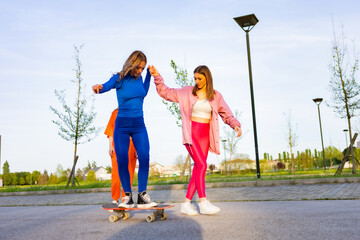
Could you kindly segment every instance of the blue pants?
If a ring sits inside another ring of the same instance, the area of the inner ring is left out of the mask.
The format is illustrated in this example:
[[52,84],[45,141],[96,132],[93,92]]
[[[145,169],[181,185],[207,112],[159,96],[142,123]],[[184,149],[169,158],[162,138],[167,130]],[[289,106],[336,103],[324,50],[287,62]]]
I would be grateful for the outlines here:
[[125,192],[131,192],[130,176],[128,168],[128,153],[129,149],[130,137],[132,137],[133,142],[138,158],[139,163],[138,180],[138,192],[146,191],[148,178],[149,170],[149,154],[150,148],[148,136],[143,117],[117,117],[115,122],[114,137],[113,135],[116,157],[117,155],[118,169],[121,183]]

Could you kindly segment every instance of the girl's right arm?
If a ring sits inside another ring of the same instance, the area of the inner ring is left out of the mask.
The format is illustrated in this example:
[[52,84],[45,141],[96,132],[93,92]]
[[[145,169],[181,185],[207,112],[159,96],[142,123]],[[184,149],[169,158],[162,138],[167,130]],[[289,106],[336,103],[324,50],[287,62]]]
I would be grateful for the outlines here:
[[150,73],[154,78],[154,83],[155,83],[158,94],[163,98],[168,101],[175,102],[179,102],[179,93],[181,89],[177,88],[169,88],[169,87],[165,85],[164,80],[158,72],[156,68],[153,66],[149,66],[149,69]]
[[113,141],[113,137],[111,136],[109,136],[109,152],[110,158],[111,156],[112,158],[115,153],[114,145]]

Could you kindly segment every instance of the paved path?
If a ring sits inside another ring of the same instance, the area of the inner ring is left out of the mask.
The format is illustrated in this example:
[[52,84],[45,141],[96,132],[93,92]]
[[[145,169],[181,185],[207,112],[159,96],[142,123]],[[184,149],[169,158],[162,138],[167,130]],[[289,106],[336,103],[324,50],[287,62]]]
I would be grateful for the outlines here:
[[[311,200],[335,200],[360,199],[360,183],[343,183],[339,184],[326,184],[304,185],[289,185],[273,186],[251,187],[232,187],[210,188],[206,188],[207,197],[210,201],[219,202],[257,201],[288,201]],[[94,193],[56,194],[44,195],[10,196],[0,196],[0,207],[11,206],[33,206],[56,205],[98,205],[111,202],[111,197],[110,192],[96,192]],[[183,201],[186,193],[186,189],[173,190],[155,190],[149,191],[151,198],[157,202],[174,203],[178,203]],[[195,196],[194,201],[198,200]]]
[[175,207],[168,210],[169,218],[165,221],[156,221],[150,224],[144,221],[149,211],[131,212],[131,218],[125,221],[121,220],[115,223],[110,223],[108,219],[109,215],[107,211],[101,210],[100,205],[111,201],[111,195],[109,191],[98,190],[98,192],[39,195],[11,196],[0,196],[0,239],[24,239],[28,240],[37,239],[89,239],[123,239],[124,235],[131,236],[131,239],[248,239],[280,240],[327,239],[331,240],[354,239],[359,239],[360,233],[359,227],[360,215],[360,183],[339,183],[335,184],[291,185],[251,187],[213,187],[207,188],[207,198],[221,208],[221,213],[210,216],[201,215],[193,216],[186,216],[180,213],[180,202],[184,201],[185,189],[153,190],[149,191],[151,198],[159,202],[173,203]]

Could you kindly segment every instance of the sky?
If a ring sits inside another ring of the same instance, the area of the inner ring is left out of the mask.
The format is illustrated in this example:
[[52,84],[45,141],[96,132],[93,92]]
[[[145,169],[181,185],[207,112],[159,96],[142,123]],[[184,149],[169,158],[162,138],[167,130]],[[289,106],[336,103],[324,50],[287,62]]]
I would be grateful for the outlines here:
[[[175,75],[170,65],[171,60],[188,71],[191,78],[193,70],[199,65],[207,65],[212,72],[215,89],[221,92],[230,108],[241,113],[240,120],[244,134],[238,144],[237,151],[255,160],[255,154],[245,33],[232,18],[254,13],[260,21],[250,32],[250,44],[259,155],[261,159],[265,151],[276,158],[279,152],[288,151],[287,132],[287,115],[291,112],[292,123],[298,139],[294,151],[303,151],[307,149],[321,149],[321,142],[318,111],[312,99],[320,97],[325,100],[320,106],[324,145],[345,149],[346,137],[343,129],[347,128],[347,120],[339,118],[327,104],[332,97],[329,89],[331,52],[333,33],[332,18],[336,30],[344,29],[349,46],[360,46],[359,16],[360,2],[355,0],[291,0],[255,0],[251,1],[235,0],[136,1],[108,0],[100,1],[90,0],[66,1],[15,0],[11,1],[0,0],[0,82],[2,87],[0,101],[1,166],[8,160],[11,172],[29,171],[54,172],[59,163],[64,168],[72,168],[74,145],[59,137],[57,126],[51,122],[57,118],[48,107],[52,106],[61,109],[53,90],[66,89],[66,100],[71,105],[75,97],[74,84],[70,81],[75,79],[74,46],[84,45],[80,52],[86,96],[92,95],[91,86],[104,83],[116,72],[120,71],[127,57],[135,50],[141,50],[147,55],[148,63],[155,66],[164,78],[168,86],[175,87]],[[150,140],[150,161],[166,165],[173,165],[177,157],[188,155],[182,143],[181,130],[157,94],[152,80],[149,92],[144,102],[144,116]],[[96,96],[94,105],[97,116],[93,124],[102,129],[99,135],[90,142],[78,146],[79,160],[77,166],[81,168],[94,161],[100,166],[109,166],[111,162],[108,153],[108,141],[103,132],[112,112],[117,106],[115,90]],[[220,155],[209,154],[208,163],[219,163],[225,158],[223,150]],[[227,127],[220,121],[221,136]],[[360,123],[355,117],[352,123],[355,129]]]

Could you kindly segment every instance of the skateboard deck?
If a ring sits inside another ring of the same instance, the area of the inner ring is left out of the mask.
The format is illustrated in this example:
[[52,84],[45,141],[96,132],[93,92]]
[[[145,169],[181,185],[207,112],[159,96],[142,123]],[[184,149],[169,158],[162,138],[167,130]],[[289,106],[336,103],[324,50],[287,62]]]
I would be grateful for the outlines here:
[[147,210],[153,210],[153,213],[148,215],[147,216],[145,220],[148,222],[152,222],[156,220],[157,217],[161,219],[162,220],[166,220],[168,216],[166,212],[165,214],[165,209],[170,208],[175,206],[173,205],[159,205],[155,207],[145,208],[121,208],[113,204],[105,204],[101,207],[105,210],[112,210],[116,215],[114,214],[109,217],[109,221],[111,222],[115,222],[119,220],[120,219],[125,220],[131,217],[128,211]]

